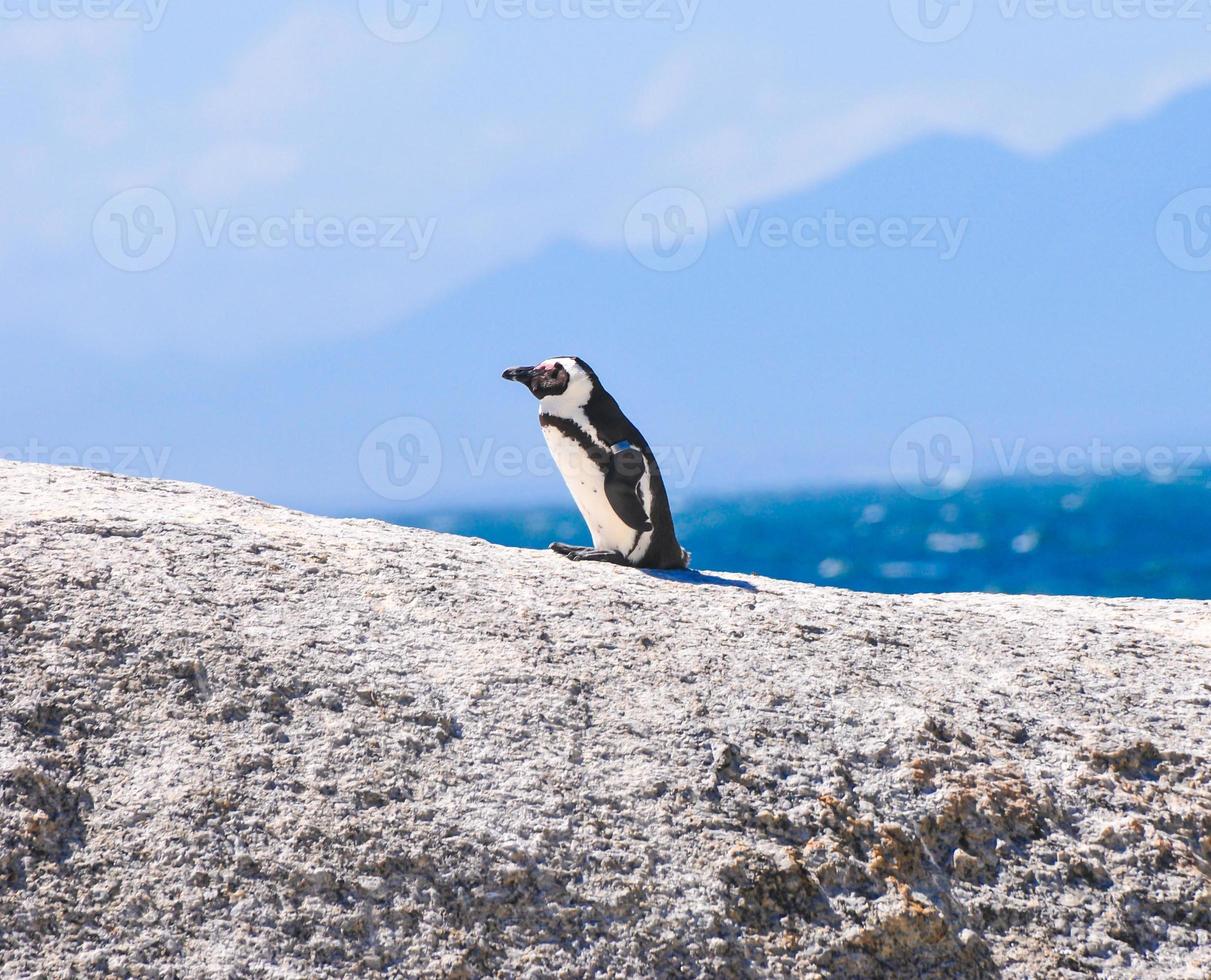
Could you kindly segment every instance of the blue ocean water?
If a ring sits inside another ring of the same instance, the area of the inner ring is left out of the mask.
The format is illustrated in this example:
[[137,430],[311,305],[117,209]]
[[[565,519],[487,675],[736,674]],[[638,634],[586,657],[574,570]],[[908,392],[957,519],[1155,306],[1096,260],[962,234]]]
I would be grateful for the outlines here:
[[[945,501],[927,501],[888,487],[759,494],[674,503],[680,541],[693,552],[695,568],[749,573],[865,591],[899,593],[969,592],[1211,599],[1211,485],[1204,480],[1159,484],[1141,480],[1111,480],[1082,484],[1002,482],[971,487]],[[509,546],[544,548],[554,539],[588,545],[588,534],[574,508],[501,512],[467,512],[411,516],[400,523],[478,537]]]

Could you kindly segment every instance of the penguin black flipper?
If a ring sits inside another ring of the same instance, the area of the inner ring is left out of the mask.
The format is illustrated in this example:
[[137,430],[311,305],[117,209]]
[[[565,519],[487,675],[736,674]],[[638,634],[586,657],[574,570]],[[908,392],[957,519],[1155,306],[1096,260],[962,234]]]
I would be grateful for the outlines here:
[[653,530],[646,509],[640,498],[638,487],[646,469],[646,462],[643,453],[638,449],[625,442],[612,447],[605,475],[605,492],[607,499],[615,513],[628,527],[640,533]]

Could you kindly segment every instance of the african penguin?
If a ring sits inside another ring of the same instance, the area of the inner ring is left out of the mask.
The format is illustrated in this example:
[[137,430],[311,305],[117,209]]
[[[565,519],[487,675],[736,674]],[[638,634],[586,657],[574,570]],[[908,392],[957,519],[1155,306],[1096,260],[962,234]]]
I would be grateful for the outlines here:
[[539,419],[548,447],[590,531],[594,547],[588,548],[552,543],[551,549],[575,561],[601,561],[652,569],[682,569],[688,567],[690,556],[678,543],[667,496],[657,462],[646,441],[585,362],[575,357],[556,357],[532,367],[516,367],[503,372],[504,379],[524,383],[540,402]]

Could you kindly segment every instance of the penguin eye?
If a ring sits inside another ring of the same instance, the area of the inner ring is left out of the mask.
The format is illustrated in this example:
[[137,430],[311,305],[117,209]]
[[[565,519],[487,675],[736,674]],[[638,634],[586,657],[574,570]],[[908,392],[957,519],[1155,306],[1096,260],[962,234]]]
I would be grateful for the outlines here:
[[538,380],[543,392],[547,394],[558,395],[566,391],[570,378],[569,374],[559,363],[542,368],[538,375]]

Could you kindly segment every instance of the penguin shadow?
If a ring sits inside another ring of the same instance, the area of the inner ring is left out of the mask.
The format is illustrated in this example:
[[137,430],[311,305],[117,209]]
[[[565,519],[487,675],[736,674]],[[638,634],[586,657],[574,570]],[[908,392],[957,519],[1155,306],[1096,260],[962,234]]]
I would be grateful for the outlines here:
[[699,572],[691,569],[679,570],[662,570],[642,569],[644,575],[670,582],[694,585],[711,585],[734,588],[751,592],[760,592],[758,588],[750,582],[729,579],[707,573]]

